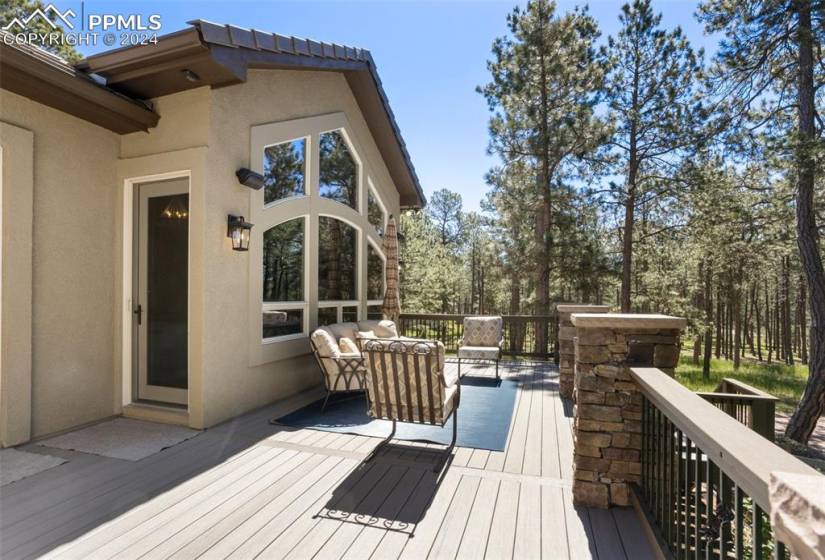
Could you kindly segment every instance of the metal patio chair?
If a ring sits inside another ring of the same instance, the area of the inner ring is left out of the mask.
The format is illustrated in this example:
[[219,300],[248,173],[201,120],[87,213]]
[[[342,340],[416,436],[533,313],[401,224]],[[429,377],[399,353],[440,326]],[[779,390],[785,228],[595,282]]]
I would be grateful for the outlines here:
[[391,433],[370,453],[365,462],[371,461],[382,448],[394,437],[398,422],[435,425],[443,427],[452,415],[453,421],[452,440],[433,468],[433,472],[439,472],[451,454],[456,442],[458,409],[460,400],[460,380],[456,374],[445,375],[445,349],[441,342],[388,339],[360,339],[361,347],[366,359],[367,370],[366,379],[369,413],[373,418],[393,421]]
[[463,321],[463,335],[460,341],[457,353],[458,363],[458,374],[460,378],[461,364],[462,360],[488,360],[495,361],[496,379],[500,379],[499,370],[499,363],[501,358],[503,342],[503,318],[499,316],[478,316],[476,317],[465,317]]

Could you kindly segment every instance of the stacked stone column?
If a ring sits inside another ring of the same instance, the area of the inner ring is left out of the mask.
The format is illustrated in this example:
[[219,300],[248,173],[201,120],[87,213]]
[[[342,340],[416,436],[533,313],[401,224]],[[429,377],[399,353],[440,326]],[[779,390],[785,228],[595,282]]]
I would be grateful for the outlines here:
[[576,399],[574,418],[574,475],[573,490],[574,502],[579,505],[602,508],[630,505],[630,484],[639,482],[641,471],[641,396],[630,375],[629,367],[656,367],[671,375],[678,362],[681,330],[686,326],[686,319],[661,315],[612,314],[585,314],[573,313],[570,319],[576,330],[575,342],[574,391]]
[[574,312],[578,314],[593,313],[606,313],[610,310],[608,305],[573,304],[558,304],[556,308],[558,321],[558,335],[559,369],[560,375],[559,382],[561,395],[568,400],[574,400],[574,341],[576,334],[576,330],[571,321],[571,316]]

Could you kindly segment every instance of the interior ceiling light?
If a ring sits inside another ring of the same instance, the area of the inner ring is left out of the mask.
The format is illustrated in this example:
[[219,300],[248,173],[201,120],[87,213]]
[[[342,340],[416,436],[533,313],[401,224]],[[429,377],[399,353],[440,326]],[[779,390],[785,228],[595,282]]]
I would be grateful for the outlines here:
[[181,72],[187,81],[195,83],[200,81],[200,76],[196,73],[189,69],[182,69]]

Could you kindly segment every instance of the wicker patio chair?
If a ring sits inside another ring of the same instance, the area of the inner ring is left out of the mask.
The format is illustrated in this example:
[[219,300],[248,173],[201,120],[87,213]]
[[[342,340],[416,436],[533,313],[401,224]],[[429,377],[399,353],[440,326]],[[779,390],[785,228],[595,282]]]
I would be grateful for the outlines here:
[[465,317],[463,321],[463,335],[457,352],[458,364],[458,374],[460,378],[461,360],[489,360],[495,362],[496,374],[496,379],[500,379],[499,368],[503,343],[503,320],[501,316],[479,316],[477,317]]
[[460,399],[460,383],[458,375],[445,375],[445,349],[441,342],[388,339],[361,339],[361,347],[367,362],[366,384],[370,417],[392,421],[392,432],[376,447],[366,460],[370,461],[395,435],[397,422],[444,426],[452,415],[453,421],[452,440],[434,467],[434,472],[439,472],[450,455],[456,441],[458,408]]

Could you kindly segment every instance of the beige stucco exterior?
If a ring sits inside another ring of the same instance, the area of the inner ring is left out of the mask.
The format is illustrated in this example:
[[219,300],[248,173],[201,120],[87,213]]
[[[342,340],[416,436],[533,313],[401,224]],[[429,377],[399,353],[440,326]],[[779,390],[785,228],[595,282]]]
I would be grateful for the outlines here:
[[[6,382],[5,360],[9,346],[16,347],[14,326],[31,322],[30,411],[30,437],[36,437],[113,415],[112,396],[114,384],[114,283],[116,248],[114,241],[116,209],[115,171],[120,137],[109,131],[4,90],[0,90],[0,121],[28,132],[32,139],[33,199],[31,229],[15,227],[4,218],[3,245],[4,254],[30,250],[31,265],[29,272],[12,270],[12,262],[4,262],[3,293],[26,293],[26,282],[31,293],[31,302],[16,299],[12,308],[3,310],[3,386]],[[4,195],[14,196],[24,189],[24,161],[9,157],[12,176],[4,181]],[[11,394],[2,399],[9,407],[25,406],[27,396]],[[4,153],[21,149],[5,132],[2,139]],[[4,205],[4,217],[15,218],[17,201],[10,199],[11,206]],[[19,421],[24,412],[19,410],[11,414]],[[19,382],[14,384],[22,394],[25,385]]]
[[[260,321],[260,304],[252,290],[256,253],[233,252],[226,236],[226,214],[253,216],[259,213],[254,191],[240,185],[234,174],[239,167],[261,167],[258,156],[250,153],[252,127],[326,115],[340,115],[361,162],[362,184],[371,183],[389,213],[399,214],[399,196],[344,76],[334,72],[251,70],[247,83],[216,89],[205,87],[153,100],[161,121],[154,130],[121,136],[8,92],[0,91],[0,121],[14,126],[15,135],[31,136],[33,159],[31,248],[16,241],[18,234],[7,205],[25,183],[25,161],[7,167],[7,126],[0,131],[4,149],[2,337],[0,388],[3,418],[12,417],[18,422],[4,422],[2,445],[9,445],[121,413],[131,398],[131,204],[134,185],[157,178],[188,176],[190,188],[189,297],[189,400],[187,424],[202,429],[251,409],[288,396],[321,382],[306,339],[280,342],[256,352],[263,342],[250,336],[250,325]],[[340,216],[362,228],[362,250],[370,234],[366,217],[329,200],[313,202],[312,216],[322,212]],[[31,350],[12,342],[7,325],[24,323],[31,320]],[[31,259],[31,281],[17,268],[14,274],[8,273],[8,260],[28,255]],[[363,309],[365,314],[366,272],[363,266],[358,275]],[[313,233],[306,256],[315,267],[318,246]],[[23,297],[8,305],[8,294],[28,292],[31,304]],[[311,301],[311,321],[314,325],[315,303]]]

